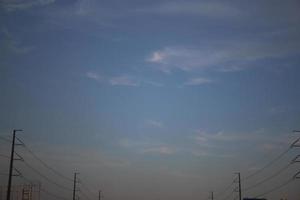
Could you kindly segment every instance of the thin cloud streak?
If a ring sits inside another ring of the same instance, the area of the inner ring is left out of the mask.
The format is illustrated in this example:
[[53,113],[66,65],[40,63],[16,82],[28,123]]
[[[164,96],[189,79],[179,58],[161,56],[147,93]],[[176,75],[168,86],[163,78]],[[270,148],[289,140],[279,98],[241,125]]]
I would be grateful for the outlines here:
[[126,148],[133,151],[138,154],[144,154],[163,155],[172,155],[179,151],[179,149],[171,147],[170,145],[160,142],[148,139],[139,140],[135,140],[127,138],[125,138],[119,140],[119,146]]
[[122,86],[135,87],[140,86],[140,84],[138,80],[131,76],[127,75],[111,76],[111,77],[100,75],[99,74],[95,72],[89,71],[90,72],[86,72],[85,76],[90,79],[91,79],[95,81],[106,83],[112,86]]
[[13,0],[3,0],[2,3],[2,5],[7,12],[11,12],[19,10],[23,10],[30,9],[34,7],[41,6],[45,6],[51,4],[55,2],[55,0],[21,0],[17,1]]
[[184,83],[183,85],[188,86],[197,86],[202,85],[209,84],[213,82],[213,80],[206,78],[200,77],[196,77],[198,78],[191,78]]
[[223,3],[224,2],[209,2],[211,1],[203,2],[180,1],[173,1],[171,2],[166,2],[147,7],[148,8],[141,8],[137,9],[137,12],[144,13],[158,14],[165,15],[196,15],[213,18],[218,18],[231,17],[236,16],[241,14],[241,12],[236,8],[231,5]]
[[155,120],[147,120],[145,121],[146,125],[157,128],[161,128],[165,126],[164,125],[163,122]]
[[146,61],[162,72],[169,73],[175,70],[179,70],[188,72],[200,70],[210,70],[222,72],[231,72],[243,70],[259,66],[256,62],[266,60],[278,60],[285,57],[299,54],[300,43],[297,41],[290,40],[286,41],[269,41],[233,42],[227,41],[222,44],[216,44],[212,43],[203,45],[203,47],[183,47],[181,46],[165,47],[161,49],[153,51],[148,57]]
[[23,45],[21,41],[15,38],[6,28],[2,28],[0,32],[0,36],[2,36],[2,40],[0,44],[0,53],[4,55],[5,54],[26,54],[32,51],[35,48],[32,46],[27,46]]
[[135,76],[130,75],[126,74],[119,75],[115,76],[110,76],[98,73],[93,71],[87,71],[84,76],[89,79],[105,84],[107,84],[113,86],[125,86],[132,87],[147,86],[158,87],[158,88],[166,86],[162,83],[153,81],[144,80]]
[[120,76],[112,77],[109,79],[109,83],[113,86],[128,86],[135,87],[140,86],[140,83],[132,77],[127,75],[122,75]]

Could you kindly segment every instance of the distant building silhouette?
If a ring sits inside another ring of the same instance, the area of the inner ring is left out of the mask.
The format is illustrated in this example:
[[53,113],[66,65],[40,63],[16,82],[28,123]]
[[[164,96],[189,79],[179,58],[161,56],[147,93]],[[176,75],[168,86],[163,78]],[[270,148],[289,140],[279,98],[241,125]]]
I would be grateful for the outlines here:
[[[11,200],[40,200],[40,184],[25,184],[23,185],[16,185],[12,186],[11,195]],[[4,200],[5,199],[6,191],[6,186],[0,186],[0,200]]]

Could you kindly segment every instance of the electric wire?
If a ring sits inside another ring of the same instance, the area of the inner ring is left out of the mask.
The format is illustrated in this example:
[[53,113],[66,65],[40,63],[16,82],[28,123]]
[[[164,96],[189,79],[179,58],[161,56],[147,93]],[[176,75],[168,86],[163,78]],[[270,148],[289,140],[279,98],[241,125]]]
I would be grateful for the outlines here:
[[227,196],[222,199],[222,200],[226,200],[230,198],[234,193],[234,191],[232,191],[232,192],[227,195]]
[[282,188],[290,183],[295,179],[292,178],[290,179],[289,179],[285,182],[269,190],[265,192],[255,196],[254,198],[258,198],[266,195]]
[[64,200],[70,200],[68,198],[62,197],[52,193],[42,188],[41,187],[40,191],[48,195],[49,196],[51,196],[57,199]]
[[[62,197],[58,195],[52,193],[42,188],[40,188],[40,191],[47,195],[52,197],[56,199],[63,200],[68,200],[68,198]],[[20,177],[31,184],[34,182],[32,181],[31,181],[22,175],[21,177],[20,175]]]
[[2,154],[0,154],[0,158],[1,157],[5,158],[10,159],[10,157],[6,155]]
[[45,162],[36,155],[25,143],[23,147],[35,158],[35,159],[39,161],[42,165],[53,173],[62,178],[71,182],[73,182],[73,179],[69,178],[70,177],[65,176],[56,170],[51,167]]
[[10,143],[12,142],[8,139],[2,136],[0,136],[0,140]]
[[228,185],[225,189],[220,192],[219,191],[216,195],[215,194],[216,198],[223,195],[225,193],[231,188],[234,183],[232,180],[231,184]]
[[[86,190],[87,190],[88,193],[93,194],[93,192],[84,184],[84,181],[83,183],[81,179],[80,183],[80,187],[81,186]],[[93,195],[93,196],[94,196],[95,195]]]
[[290,164],[286,165],[282,168],[277,171],[270,176],[265,178],[266,179],[263,179],[255,184],[244,189],[244,191],[247,191],[252,189],[270,180],[274,178],[290,167],[292,164],[293,163],[288,163]]
[[291,145],[289,148],[284,151],[272,160],[266,164],[266,165],[259,169],[255,172],[247,176],[242,179],[244,181],[249,179],[253,177],[261,172],[273,164],[280,159],[286,154],[289,152],[292,147]]
[[87,200],[91,200],[87,194],[86,194],[82,191],[80,191],[80,194],[83,194],[83,197],[84,195]]
[[[74,181],[70,178],[65,176],[56,170],[51,167],[45,162],[41,159],[26,145],[20,139],[16,137],[17,139],[21,141],[22,145],[35,159],[39,161],[42,165],[53,173],[62,178],[69,181],[73,182]],[[43,174],[32,166],[27,162],[24,160],[22,160],[26,166],[50,183],[56,186],[65,190],[72,191],[72,189],[64,186],[52,180]],[[51,196],[58,197],[60,197],[45,190],[43,192]],[[85,184],[82,184],[83,187],[90,193],[92,193]],[[4,140],[8,142],[12,142],[7,139],[0,136],[1,137],[0,139]],[[90,199],[85,192],[81,192],[86,198]],[[0,154],[1,157],[9,158],[10,157]],[[8,175],[6,174],[0,174],[1,175]],[[63,199],[65,199],[64,197]],[[41,190],[42,192],[42,189]]]
[[29,168],[37,174],[43,178],[50,183],[62,189],[69,191],[73,191],[72,189],[64,186],[50,179],[46,176],[44,175],[36,169],[29,164],[24,159],[23,163]]

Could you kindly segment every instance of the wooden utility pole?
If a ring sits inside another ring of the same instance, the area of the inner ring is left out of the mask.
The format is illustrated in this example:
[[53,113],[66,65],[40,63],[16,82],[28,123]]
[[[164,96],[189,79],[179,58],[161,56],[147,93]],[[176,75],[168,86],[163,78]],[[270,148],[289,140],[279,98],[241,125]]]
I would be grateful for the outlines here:
[[21,131],[23,130],[18,130],[14,129],[13,132],[12,144],[11,149],[10,163],[9,168],[9,175],[8,180],[7,191],[6,200],[10,200],[11,191],[11,187],[13,172],[14,157],[15,151],[15,146],[16,132]]
[[74,179],[73,192],[73,200],[76,200],[76,192],[77,188],[76,190],[77,182],[77,174],[79,174],[75,172],[74,175]]

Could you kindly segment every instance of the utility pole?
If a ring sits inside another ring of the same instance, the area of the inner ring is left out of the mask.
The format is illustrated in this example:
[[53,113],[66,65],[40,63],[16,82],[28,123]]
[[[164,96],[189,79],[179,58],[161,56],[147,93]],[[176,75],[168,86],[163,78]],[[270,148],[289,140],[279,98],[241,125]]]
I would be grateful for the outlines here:
[[[300,148],[300,144],[299,140],[300,142],[300,137],[292,143],[291,148]],[[300,163],[300,154],[299,154],[290,162],[293,163]],[[300,171],[298,171],[293,177],[293,179],[300,179]],[[300,130],[293,130],[294,133],[300,133]]]
[[75,172],[74,175],[74,181],[73,194],[73,200],[76,200],[76,193],[77,179],[77,174],[79,174]]
[[237,174],[238,178],[237,176],[238,182],[238,188],[239,196],[239,200],[242,200],[241,189],[241,181],[240,172],[234,174]]
[[214,200],[214,194],[212,190],[211,193],[211,200]]
[[16,132],[21,131],[23,130],[20,130],[14,129],[13,132],[12,144],[11,149],[11,155],[10,160],[9,173],[7,191],[6,200],[10,200],[11,188],[12,179],[13,173],[12,175],[13,171],[13,165],[15,150],[15,146]]
[[100,198],[97,200],[101,200],[101,190],[99,190],[99,194],[98,198]]

